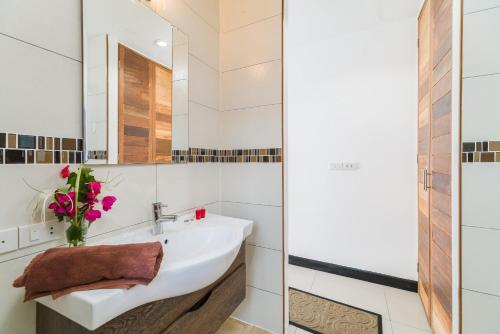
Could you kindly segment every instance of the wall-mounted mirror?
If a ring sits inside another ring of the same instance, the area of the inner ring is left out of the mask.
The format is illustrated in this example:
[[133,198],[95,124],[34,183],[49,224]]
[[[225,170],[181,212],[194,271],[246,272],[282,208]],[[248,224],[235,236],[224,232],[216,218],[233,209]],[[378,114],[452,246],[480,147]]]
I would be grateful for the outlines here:
[[84,80],[84,109],[85,163],[90,164],[130,164],[171,163],[173,151],[188,149],[188,37],[167,21],[136,0],[83,0]]

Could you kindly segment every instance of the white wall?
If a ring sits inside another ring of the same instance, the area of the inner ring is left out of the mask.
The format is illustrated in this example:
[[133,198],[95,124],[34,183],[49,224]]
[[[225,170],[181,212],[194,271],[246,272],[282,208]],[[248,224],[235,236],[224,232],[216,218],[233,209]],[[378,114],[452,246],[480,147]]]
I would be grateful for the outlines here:
[[[0,132],[8,131],[29,134],[65,137],[82,137],[81,16],[79,0],[64,0],[28,1],[2,0],[0,4],[0,116]],[[91,226],[91,236],[120,230],[151,219],[151,202],[160,201],[169,204],[171,213],[203,205],[214,209],[219,198],[219,169],[217,164],[189,164],[185,165],[152,165],[95,167],[98,176],[105,178],[108,171],[115,176],[119,175],[123,181],[113,192],[118,198],[117,206],[101,221]],[[206,105],[205,109],[195,110],[190,116],[192,122],[206,124],[190,135],[191,142],[204,147],[218,137],[219,77],[219,66],[218,1],[211,1],[208,7],[205,1],[183,0],[158,1],[151,4],[172,23],[177,26],[189,36],[189,100],[191,106]],[[32,223],[27,204],[35,194],[23,183],[23,178],[38,188],[53,189],[61,184],[57,174],[61,166],[53,165],[2,165],[0,169],[0,229]],[[12,288],[11,283],[37,252],[57,244],[53,243],[11,253],[0,255],[0,333],[35,333],[35,303],[22,303],[24,290]]]
[[[289,254],[350,267],[416,280],[417,248],[416,130],[417,126],[417,17],[420,1],[364,1],[318,0],[313,2],[304,0],[288,0],[287,26],[285,31],[286,45],[288,160],[288,206]],[[360,169],[356,171],[329,171],[329,162],[360,162]]]
[[[282,147],[281,138],[281,50],[282,4],[281,0],[220,0],[221,46],[220,60],[221,78],[221,98],[220,149],[242,149]],[[282,167],[281,163],[242,163],[237,164],[221,164],[221,213],[227,215],[255,220],[255,229],[247,244],[247,298],[233,315],[242,320],[259,326],[275,333],[282,333],[283,292],[282,287]]]
[[[500,163],[462,163],[462,326],[463,334],[486,333],[498,333],[498,325],[495,320],[500,312],[500,291],[499,287],[500,273],[498,262],[500,254],[500,225],[499,220],[500,208],[498,204],[500,197]],[[500,97],[498,93],[500,88],[500,0],[464,0],[463,32],[462,142],[500,140]]]

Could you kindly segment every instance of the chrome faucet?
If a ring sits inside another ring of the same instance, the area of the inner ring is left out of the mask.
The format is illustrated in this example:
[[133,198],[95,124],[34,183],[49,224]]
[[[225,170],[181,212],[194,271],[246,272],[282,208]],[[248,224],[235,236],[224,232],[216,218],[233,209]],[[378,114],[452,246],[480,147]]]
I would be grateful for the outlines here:
[[153,203],[153,218],[154,228],[153,232],[156,236],[163,233],[163,225],[162,223],[166,221],[173,222],[177,220],[178,216],[176,215],[166,215],[162,214],[162,208],[166,208],[168,206],[163,204],[160,202],[156,202],[158,203]]

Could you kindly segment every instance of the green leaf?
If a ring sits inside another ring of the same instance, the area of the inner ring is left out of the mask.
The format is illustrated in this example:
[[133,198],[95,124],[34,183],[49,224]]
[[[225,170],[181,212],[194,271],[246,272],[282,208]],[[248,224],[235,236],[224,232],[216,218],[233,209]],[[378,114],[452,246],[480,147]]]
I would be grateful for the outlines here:
[[81,169],[81,174],[80,181],[81,179],[81,184],[87,184],[87,183],[95,181],[95,177],[91,174],[93,171],[91,168],[82,166]]
[[69,185],[74,188],[76,186],[77,174],[78,173],[72,172],[68,178],[67,183]]

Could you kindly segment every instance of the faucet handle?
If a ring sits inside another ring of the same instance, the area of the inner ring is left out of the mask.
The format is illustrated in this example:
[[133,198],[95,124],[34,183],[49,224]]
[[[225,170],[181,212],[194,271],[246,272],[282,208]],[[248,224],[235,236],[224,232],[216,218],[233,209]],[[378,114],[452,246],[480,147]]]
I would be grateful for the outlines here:
[[155,219],[159,219],[162,214],[162,208],[164,208],[168,207],[167,205],[163,204],[160,202],[156,202],[152,204],[153,206],[153,214],[154,212]]
[[154,209],[157,210],[157,209],[161,210],[162,208],[166,208],[169,206],[165,204],[162,204],[162,202],[156,202],[152,204]]

